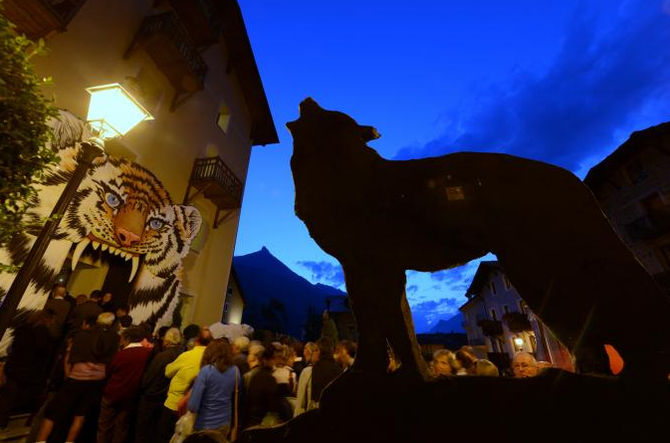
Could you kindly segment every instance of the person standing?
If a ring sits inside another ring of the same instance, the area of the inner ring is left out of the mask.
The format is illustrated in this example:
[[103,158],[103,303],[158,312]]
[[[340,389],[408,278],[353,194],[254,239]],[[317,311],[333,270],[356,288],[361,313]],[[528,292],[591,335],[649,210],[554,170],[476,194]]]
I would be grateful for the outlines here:
[[97,443],[124,443],[127,437],[132,412],[145,368],[151,354],[151,350],[145,347],[141,343],[145,336],[145,331],[138,327],[132,327],[124,330],[121,336],[121,350],[116,353],[109,366],[108,380],[104,388],[98,425]]
[[44,309],[54,311],[54,320],[50,328],[53,337],[60,341],[63,336],[65,325],[72,307],[71,303],[65,299],[67,293],[65,284],[57,283],[53,286],[51,293],[44,306]]
[[78,332],[85,319],[92,317],[96,317],[102,313],[103,311],[99,304],[100,298],[100,290],[94,290],[91,294],[90,298],[75,307],[70,314],[70,320],[69,320],[72,333]]
[[430,365],[430,370],[432,377],[439,379],[445,378],[449,377],[453,375],[452,364],[454,358],[453,352],[447,349],[437,349],[433,354],[432,359]]
[[305,346],[304,353],[307,366],[303,368],[299,377],[298,382],[296,401],[294,409],[294,417],[317,407],[315,403],[311,401],[312,379],[312,375],[313,365],[318,362],[320,354],[318,346],[312,342],[308,342]]
[[348,370],[354,363],[357,350],[357,343],[347,340],[342,340],[336,345],[335,350],[334,359],[344,370]]
[[265,348],[258,342],[252,342],[249,346],[249,354],[247,360],[250,370],[243,374],[243,380],[245,391],[247,390],[250,382],[254,375],[260,370],[262,357]]
[[250,369],[247,361],[248,357],[248,348],[250,341],[248,337],[244,336],[238,336],[233,339],[232,346],[233,358],[233,362],[238,368],[241,374],[247,373]]
[[258,371],[254,374],[250,381],[245,401],[245,416],[246,420],[245,427],[260,425],[274,425],[291,417],[282,417],[279,415],[283,412],[282,403],[282,399],[278,384],[272,374],[274,369],[276,349],[271,345],[264,349],[261,359],[261,364]]
[[188,410],[196,414],[196,420],[194,426],[194,430],[213,430],[219,432],[222,438],[227,438],[232,424],[235,390],[239,388],[240,378],[237,366],[233,362],[231,346],[226,339],[219,339],[211,342],[204,351],[202,362],[202,367],[194,383],[188,403]]
[[101,307],[104,312],[108,312],[113,313],[115,312],[116,308],[113,298],[113,294],[111,292],[107,291],[105,292],[104,292],[99,302]]
[[533,377],[537,376],[539,372],[538,367],[537,361],[533,355],[527,352],[519,352],[515,354],[513,359],[512,366],[513,373],[515,378],[524,378]]
[[[46,405],[44,409],[44,418],[41,423],[36,439],[38,443],[44,443],[50,435],[56,422],[62,426],[70,425],[66,441],[71,442],[76,440],[83,426],[86,415],[100,403],[106,372],[106,367],[112,359],[118,348],[119,342],[118,336],[112,327],[114,320],[114,315],[110,313],[104,313],[99,315],[97,319],[90,318],[85,321],[80,331],[73,337],[72,342],[67,351],[64,362],[66,379],[56,394]],[[74,418],[69,422],[73,414]]]
[[319,349],[319,359],[314,365],[312,371],[312,376],[311,399],[317,406],[319,403],[322,391],[328,384],[342,373],[342,368],[334,361],[334,343],[327,338],[322,338],[317,341],[317,345]]
[[163,351],[159,352],[150,362],[144,374],[141,384],[141,395],[137,412],[137,419],[135,441],[140,442],[152,443],[158,441],[155,429],[156,424],[160,421],[163,405],[167,397],[170,380],[165,375],[165,368],[177,358],[181,352],[181,334],[178,328],[169,328],[163,335],[162,344]]
[[26,321],[15,328],[13,342],[4,369],[5,383],[0,389],[0,432],[6,428],[12,411],[33,412],[36,408],[38,401],[46,386],[46,381],[50,364],[53,354],[55,341],[49,329],[53,322],[55,316],[53,312],[48,310],[42,310],[31,313]]
[[173,434],[175,424],[178,418],[178,412],[179,402],[191,386],[191,384],[198,374],[203,355],[206,347],[210,341],[206,336],[198,333],[194,341],[192,349],[181,354],[171,363],[166,366],[165,371],[165,376],[170,379],[167,397],[165,401],[158,427],[158,436],[160,442],[168,442]]

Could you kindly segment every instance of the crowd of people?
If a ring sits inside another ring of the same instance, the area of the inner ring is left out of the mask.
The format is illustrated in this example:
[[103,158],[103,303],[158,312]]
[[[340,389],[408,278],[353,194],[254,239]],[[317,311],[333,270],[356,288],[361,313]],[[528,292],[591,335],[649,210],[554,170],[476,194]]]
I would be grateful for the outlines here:
[[[126,306],[115,304],[112,294],[95,291],[89,296],[68,297],[64,286],[57,284],[43,310],[31,313],[13,329],[14,340],[5,363],[0,391],[0,428],[6,427],[11,414],[21,410],[33,415],[31,441],[157,442],[180,442],[194,432],[204,432],[223,442],[243,429],[255,426],[272,426],[319,407],[320,396],[327,385],[354,364],[357,348],[356,342],[337,339],[337,331],[326,313],[321,338],[304,344],[289,337],[263,343],[244,336],[225,337],[219,323],[210,326],[162,327],[155,332],[134,324]],[[430,375],[435,378],[466,375],[499,376],[499,369],[489,360],[477,358],[471,348],[464,347],[455,352],[445,349],[436,350],[429,359]],[[511,365],[515,378],[536,376],[543,366],[530,353],[518,353]],[[389,373],[401,366],[389,348]]]
[[184,435],[183,417],[195,417],[187,431],[207,431],[225,439],[233,432],[252,426],[265,426],[283,422],[302,412],[317,407],[320,394],[325,386],[353,363],[356,350],[355,342],[335,342],[327,334],[317,341],[304,344],[288,338],[265,344],[240,335],[229,340],[215,324],[210,326],[189,325],[184,328],[163,327],[154,332],[134,324],[126,306],[115,304],[112,294],[95,291],[89,296],[70,297],[63,285],[55,285],[43,310],[32,312],[14,325],[13,341],[3,367],[0,391],[0,429],[5,429],[12,414],[27,412],[33,416],[30,441],[164,442],[177,441]]
[[470,346],[463,346],[456,352],[446,349],[438,349],[427,359],[429,364],[429,374],[436,379],[453,376],[471,375],[495,377],[503,375],[510,375],[516,378],[524,378],[537,376],[544,370],[552,366],[550,363],[545,361],[537,361],[535,357],[529,352],[522,351],[515,354],[510,366],[511,371],[509,374],[501,372],[497,366],[488,359],[478,358]]

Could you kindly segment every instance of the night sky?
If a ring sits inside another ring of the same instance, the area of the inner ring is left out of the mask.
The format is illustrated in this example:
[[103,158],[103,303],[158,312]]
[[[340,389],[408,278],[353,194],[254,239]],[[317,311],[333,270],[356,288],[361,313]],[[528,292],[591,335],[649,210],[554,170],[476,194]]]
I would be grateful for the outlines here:
[[[670,0],[594,1],[479,0],[405,1],[277,1],[239,0],[281,143],[253,149],[244,197],[235,254],[242,255],[267,247],[270,252],[308,280],[344,288],[342,272],[337,261],[319,249],[293,211],[294,190],[289,163],[293,141],[284,123],[297,118],[299,102],[310,95],[324,108],[346,112],[360,123],[375,126],[383,136],[369,144],[387,159],[408,159],[436,156],[459,151],[503,152],[552,163],[571,170],[580,178],[635,131],[670,120]],[[458,268],[431,274],[408,271],[407,293],[418,333],[457,312],[479,261]]]

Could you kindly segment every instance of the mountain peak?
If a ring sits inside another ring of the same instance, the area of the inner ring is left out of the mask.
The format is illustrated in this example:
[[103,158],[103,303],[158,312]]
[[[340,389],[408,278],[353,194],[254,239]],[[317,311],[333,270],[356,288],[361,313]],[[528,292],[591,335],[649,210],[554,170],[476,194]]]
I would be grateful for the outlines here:
[[453,316],[448,319],[439,320],[437,324],[430,329],[430,333],[464,333],[465,331],[462,324],[463,319],[460,312]]
[[260,250],[249,254],[233,257],[233,267],[240,287],[247,303],[243,315],[243,321],[258,329],[267,329],[290,334],[296,337],[301,337],[304,326],[309,321],[308,314],[312,312],[320,312],[326,308],[331,298],[345,299],[346,293],[327,285],[313,284],[293,271],[263,246]]

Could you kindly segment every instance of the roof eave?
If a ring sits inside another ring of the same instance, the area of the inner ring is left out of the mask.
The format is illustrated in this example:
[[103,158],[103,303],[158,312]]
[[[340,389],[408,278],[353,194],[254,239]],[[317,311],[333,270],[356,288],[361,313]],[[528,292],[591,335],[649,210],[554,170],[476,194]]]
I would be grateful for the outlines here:
[[223,35],[226,47],[228,51],[229,63],[237,73],[238,80],[252,120],[250,135],[252,146],[274,144],[279,142],[278,136],[261,79],[243,18],[241,10],[236,0],[226,0],[222,2],[223,14]]

